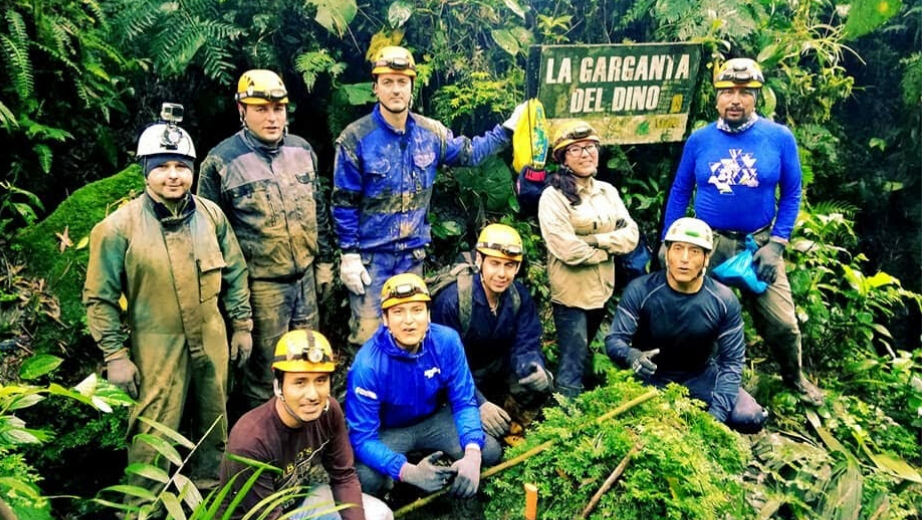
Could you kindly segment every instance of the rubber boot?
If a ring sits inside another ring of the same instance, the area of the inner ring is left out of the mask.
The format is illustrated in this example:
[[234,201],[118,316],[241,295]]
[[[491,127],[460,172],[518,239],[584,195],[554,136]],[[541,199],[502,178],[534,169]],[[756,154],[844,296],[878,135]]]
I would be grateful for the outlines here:
[[780,366],[782,378],[786,386],[798,393],[802,401],[816,407],[822,406],[825,401],[824,394],[803,375],[800,337],[799,333],[793,333],[790,337],[778,338],[773,338],[771,345],[774,355]]

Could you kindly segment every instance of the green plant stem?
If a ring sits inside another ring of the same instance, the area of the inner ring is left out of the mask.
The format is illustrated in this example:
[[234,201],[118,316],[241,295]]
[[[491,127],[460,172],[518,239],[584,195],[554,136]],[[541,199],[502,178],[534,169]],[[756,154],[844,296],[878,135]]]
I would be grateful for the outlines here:
[[[488,469],[481,473],[481,480],[485,479],[518,464],[551,447],[559,439],[551,439],[509,460]],[[651,390],[623,404],[591,421],[577,427],[577,431],[581,430],[587,426],[598,424],[617,416],[659,395],[659,391],[655,389]],[[448,489],[444,489],[416,500],[394,512],[394,517],[398,518],[425,506],[446,493]]]

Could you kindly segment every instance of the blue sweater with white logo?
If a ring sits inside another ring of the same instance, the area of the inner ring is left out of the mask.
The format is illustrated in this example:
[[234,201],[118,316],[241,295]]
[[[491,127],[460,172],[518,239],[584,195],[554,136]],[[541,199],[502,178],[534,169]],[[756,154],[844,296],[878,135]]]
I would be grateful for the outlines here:
[[731,134],[718,129],[713,123],[692,133],[685,145],[666,208],[662,238],[674,221],[684,216],[693,192],[697,188],[694,205],[696,217],[706,222],[715,230],[750,233],[774,222],[771,235],[787,240],[791,235],[801,202],[802,175],[795,138],[788,127],[760,118],[753,126],[740,133]]
[[458,334],[454,329],[431,323],[420,348],[412,354],[399,347],[386,327],[382,325],[357,353],[347,377],[346,416],[350,439],[357,459],[377,471],[397,480],[402,466],[407,460],[405,454],[394,452],[379,440],[379,431],[416,424],[436,412],[445,401],[451,406],[461,448],[471,443],[483,448],[484,434],[474,393],[475,387]]

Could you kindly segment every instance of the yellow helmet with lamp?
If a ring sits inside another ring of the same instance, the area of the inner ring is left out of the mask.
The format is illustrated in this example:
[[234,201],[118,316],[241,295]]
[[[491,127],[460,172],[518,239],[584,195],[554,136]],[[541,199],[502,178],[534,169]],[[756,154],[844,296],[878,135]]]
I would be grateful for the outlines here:
[[417,275],[412,273],[403,273],[391,277],[387,280],[382,288],[381,295],[381,307],[382,311],[397,305],[410,302],[431,302],[431,296],[425,281]]
[[263,105],[275,102],[283,104],[288,103],[288,94],[282,79],[274,72],[262,69],[254,69],[246,72],[239,78],[235,100],[240,103],[250,105]]
[[330,343],[321,333],[311,330],[294,330],[288,332],[281,337],[277,343],[271,368],[275,371],[288,372],[311,372],[330,373],[335,371],[335,364]]
[[376,78],[380,74],[401,74],[415,79],[417,77],[415,61],[412,55],[407,49],[397,46],[387,46],[382,48],[376,53],[373,61],[372,76]]

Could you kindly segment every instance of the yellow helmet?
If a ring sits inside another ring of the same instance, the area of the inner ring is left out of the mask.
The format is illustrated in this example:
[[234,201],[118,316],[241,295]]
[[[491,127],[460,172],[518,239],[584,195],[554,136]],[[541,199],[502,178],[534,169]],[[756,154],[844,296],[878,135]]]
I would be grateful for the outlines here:
[[388,46],[380,49],[375,55],[372,72],[373,77],[377,77],[377,75],[390,73],[406,75],[412,78],[417,78],[415,63],[412,55],[407,49],[397,46]]
[[235,100],[243,104],[258,105],[264,105],[273,102],[288,103],[287,91],[281,78],[275,73],[269,70],[256,69],[245,72],[239,79]]
[[397,305],[409,302],[430,302],[431,299],[429,291],[423,279],[417,275],[412,273],[404,273],[393,276],[387,280],[382,288],[381,295],[381,309],[385,310]]
[[321,333],[311,330],[295,330],[286,333],[279,340],[275,349],[275,353],[271,368],[283,372],[322,372],[329,373],[335,371],[335,364],[330,343]]
[[523,242],[518,232],[510,226],[503,224],[495,223],[487,226],[480,233],[476,247],[477,251],[486,256],[496,257],[514,261],[521,262],[523,257]]
[[764,83],[764,76],[758,63],[751,59],[747,58],[735,58],[727,61],[719,68],[715,76],[714,87],[718,89],[738,87],[761,88]]
[[596,143],[600,143],[600,139],[596,130],[587,122],[580,120],[575,120],[564,123],[557,129],[554,138],[552,152],[554,157],[559,163],[563,162],[562,157],[567,147],[576,142],[585,141],[591,141]]

